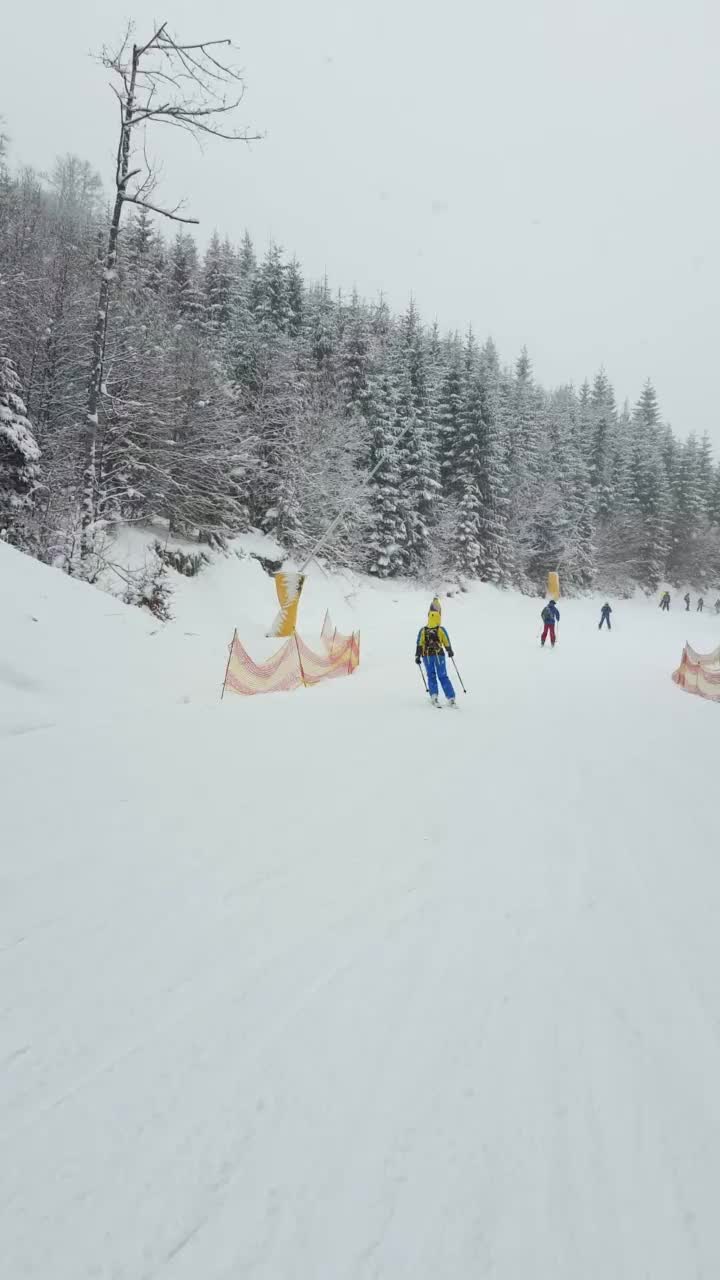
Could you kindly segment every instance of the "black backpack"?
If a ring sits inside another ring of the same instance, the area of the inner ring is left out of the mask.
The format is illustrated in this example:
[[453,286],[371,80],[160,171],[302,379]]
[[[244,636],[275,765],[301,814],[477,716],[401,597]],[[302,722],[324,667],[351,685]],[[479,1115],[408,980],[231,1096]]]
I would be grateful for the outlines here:
[[424,653],[428,656],[436,656],[443,651],[443,645],[441,641],[438,628],[425,627],[424,632]]

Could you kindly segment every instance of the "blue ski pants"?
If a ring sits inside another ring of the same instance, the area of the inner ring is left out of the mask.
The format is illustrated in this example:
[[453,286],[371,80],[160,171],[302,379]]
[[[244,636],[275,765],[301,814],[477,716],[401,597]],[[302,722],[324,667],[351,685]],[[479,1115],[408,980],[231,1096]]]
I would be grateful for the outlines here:
[[447,699],[455,698],[455,692],[452,684],[447,674],[445,654],[425,656],[423,659],[427,675],[428,688],[431,696],[436,696],[438,692],[438,678]]

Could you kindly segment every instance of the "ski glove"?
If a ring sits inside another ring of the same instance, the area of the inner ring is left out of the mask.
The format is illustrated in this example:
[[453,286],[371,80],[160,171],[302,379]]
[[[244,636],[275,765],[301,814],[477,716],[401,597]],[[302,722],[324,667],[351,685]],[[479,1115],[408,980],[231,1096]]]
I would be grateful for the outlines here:
[[421,655],[418,653],[416,653],[415,658],[415,663],[418,665],[422,664],[421,663]]
[[448,648],[447,651],[448,656],[452,659],[454,656],[454,652],[452,648]]

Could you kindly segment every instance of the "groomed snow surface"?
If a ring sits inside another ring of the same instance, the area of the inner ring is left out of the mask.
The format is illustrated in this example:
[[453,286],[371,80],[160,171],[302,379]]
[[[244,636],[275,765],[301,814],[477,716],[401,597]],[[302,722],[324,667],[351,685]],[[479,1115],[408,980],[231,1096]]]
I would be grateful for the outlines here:
[[557,651],[538,647],[541,602],[484,588],[444,602],[444,616],[468,690],[457,713],[429,707],[411,658],[430,592],[312,572],[300,610],[302,635],[314,639],[328,604],[340,629],[362,628],[362,666],[354,678],[287,695],[217,700],[233,626],[253,654],[270,651],[261,634],[277,610],[271,581],[253,559],[221,558],[193,582],[174,576],[176,621],[165,626],[0,545],[0,776],[3,796],[0,877],[0,1273],[9,1280],[680,1280],[720,1276],[720,886],[717,785],[720,707],[683,694],[669,680],[686,638],[701,652],[720,642],[720,618],[659,612],[657,602],[613,600],[613,634],[597,633],[600,601],[564,601]]

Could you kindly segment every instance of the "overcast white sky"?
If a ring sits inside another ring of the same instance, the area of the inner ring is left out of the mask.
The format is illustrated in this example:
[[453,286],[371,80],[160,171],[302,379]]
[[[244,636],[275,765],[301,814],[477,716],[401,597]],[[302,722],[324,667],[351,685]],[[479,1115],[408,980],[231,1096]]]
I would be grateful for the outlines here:
[[580,381],[604,363],[620,398],[636,398],[647,375],[654,379],[665,414],[679,433],[708,430],[720,453],[716,363],[720,341],[720,164],[720,23],[717,0],[357,0],[170,0],[159,10],[131,0],[25,0],[4,26],[0,108],[16,159],[44,168],[61,152],[74,151],[110,175],[117,111],[103,74],[87,54],[120,34],[123,16],[135,18],[142,36],[157,16],[185,38],[229,36],[239,45],[247,79],[245,122],[268,133],[250,149],[215,143],[201,156],[183,136],[163,130],[153,148],[163,156],[167,198],[185,194],[206,235],[215,227],[237,239],[247,226],[261,250],[272,237],[298,256],[311,279],[327,271],[332,283],[371,296],[383,289],[394,307],[403,308],[413,293],[426,319],[494,337],[507,361],[526,343],[542,382]]

